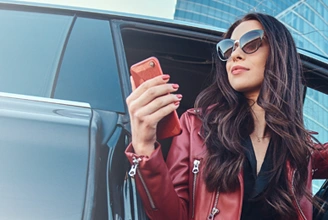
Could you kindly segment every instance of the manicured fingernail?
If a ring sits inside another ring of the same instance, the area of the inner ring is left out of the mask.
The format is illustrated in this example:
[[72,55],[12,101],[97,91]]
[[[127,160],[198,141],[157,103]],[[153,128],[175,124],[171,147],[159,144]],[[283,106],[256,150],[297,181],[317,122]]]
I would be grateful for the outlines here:
[[183,96],[181,94],[177,94],[176,97],[180,100],[181,100]]
[[181,103],[178,101],[173,103],[176,105],[177,106]]
[[179,85],[178,84],[174,84],[172,85],[173,89],[178,89],[179,87]]
[[165,73],[162,77],[163,80],[168,80],[170,77],[170,75],[166,74]]

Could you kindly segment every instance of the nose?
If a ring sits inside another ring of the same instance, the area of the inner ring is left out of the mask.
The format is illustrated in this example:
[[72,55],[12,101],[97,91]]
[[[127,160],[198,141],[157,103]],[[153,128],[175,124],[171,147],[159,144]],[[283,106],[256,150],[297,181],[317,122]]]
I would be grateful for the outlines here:
[[232,49],[231,57],[233,61],[240,59],[244,59],[244,55],[245,55],[241,48],[240,47],[239,41],[237,40],[234,44],[233,51]]

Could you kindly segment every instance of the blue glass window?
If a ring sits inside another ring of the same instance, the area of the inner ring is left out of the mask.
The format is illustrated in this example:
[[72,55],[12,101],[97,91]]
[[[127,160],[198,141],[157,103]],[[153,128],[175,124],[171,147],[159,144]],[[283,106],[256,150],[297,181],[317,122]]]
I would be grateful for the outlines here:
[[0,92],[4,92],[45,97],[50,97],[51,92],[62,50],[63,50],[65,39],[69,31],[69,27],[73,20],[72,16],[67,16],[55,14],[50,14],[30,12],[5,10],[0,10],[0,23],[1,29],[0,40],[1,44],[0,53],[0,64],[1,68],[0,75]]
[[89,103],[93,108],[106,110],[124,112],[124,106],[120,80],[118,72],[116,59],[109,22],[110,21],[85,18],[78,18],[75,23],[66,49],[59,75],[54,97],[60,99],[85,102]]
[[[328,123],[327,125],[328,119],[328,95],[319,92],[308,87],[304,107],[304,124],[308,130],[315,131],[319,133],[316,137],[319,141],[323,143],[327,142],[328,138]],[[313,191],[315,194],[325,180],[313,180]]]

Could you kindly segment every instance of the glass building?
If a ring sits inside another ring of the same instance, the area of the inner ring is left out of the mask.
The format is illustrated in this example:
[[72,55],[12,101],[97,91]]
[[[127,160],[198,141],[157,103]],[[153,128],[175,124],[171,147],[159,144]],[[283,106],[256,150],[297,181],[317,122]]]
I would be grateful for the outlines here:
[[[217,28],[227,29],[235,20],[247,13],[254,11],[269,14],[275,17],[285,24],[292,34],[299,50],[305,50],[316,54],[316,57],[328,57],[328,0],[290,0],[288,1],[282,0],[189,0],[177,0],[174,19],[214,26]],[[319,132],[317,139],[322,142],[328,142],[328,95],[319,92],[313,89],[308,88],[304,105],[304,122],[307,129]],[[316,192],[323,181],[321,180],[313,180],[313,191]]]

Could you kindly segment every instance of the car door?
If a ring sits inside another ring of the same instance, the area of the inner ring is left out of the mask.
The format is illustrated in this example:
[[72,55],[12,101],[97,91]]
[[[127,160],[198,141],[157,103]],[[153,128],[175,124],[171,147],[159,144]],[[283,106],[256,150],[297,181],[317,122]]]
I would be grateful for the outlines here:
[[[101,16],[83,11],[6,3],[0,5],[0,12],[2,30],[0,58],[1,62],[0,83],[1,100],[0,117],[1,144],[0,148],[2,165],[0,171],[0,190],[2,195],[0,199],[0,219],[113,219],[108,210],[112,205],[112,201],[119,202],[123,195],[123,188],[115,188],[116,196],[111,199],[108,189],[109,184],[124,181],[124,175],[128,164],[124,163],[124,149],[128,142],[128,133],[125,128],[126,107],[124,102],[123,85],[118,69],[110,25],[108,16]],[[120,212],[124,214],[124,207],[120,206]]]
[[[328,142],[328,58],[311,53],[300,50],[301,56],[303,62],[305,81],[306,88],[305,93],[304,105],[303,109],[304,121],[305,126],[308,130],[318,132],[314,136],[319,142],[324,143]],[[312,185],[314,194],[317,192],[325,180],[313,180]]]

